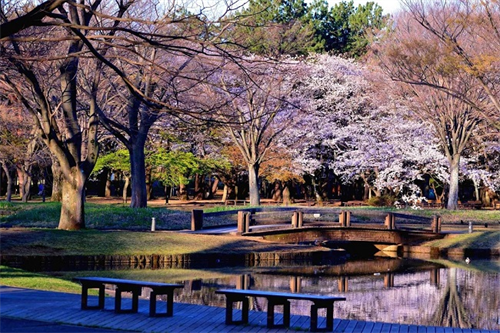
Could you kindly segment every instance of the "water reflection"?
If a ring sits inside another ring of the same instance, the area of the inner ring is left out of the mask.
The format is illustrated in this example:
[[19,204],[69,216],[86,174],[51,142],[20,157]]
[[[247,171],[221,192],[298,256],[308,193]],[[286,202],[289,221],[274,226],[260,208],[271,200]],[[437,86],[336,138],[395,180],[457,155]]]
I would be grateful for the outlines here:
[[[144,270],[102,271],[98,275],[110,275],[117,277],[146,279],[153,281],[180,282],[185,284],[184,290],[176,290],[175,301],[181,302],[225,307],[224,295],[215,295],[215,290],[222,288],[254,289],[319,294],[344,295],[348,301],[336,303],[334,317],[339,318],[396,323],[497,330],[500,329],[500,261],[476,261],[470,264],[446,262],[442,261],[435,263],[405,259],[379,258],[371,260],[351,261],[338,266],[279,267],[259,268],[237,267],[207,271],[193,271],[191,277],[179,279],[175,274],[176,269]],[[293,301],[292,314],[309,315],[310,303],[306,301]],[[264,299],[252,299],[250,305],[253,310],[265,311],[267,306]],[[94,271],[73,273],[80,275],[96,275]]]

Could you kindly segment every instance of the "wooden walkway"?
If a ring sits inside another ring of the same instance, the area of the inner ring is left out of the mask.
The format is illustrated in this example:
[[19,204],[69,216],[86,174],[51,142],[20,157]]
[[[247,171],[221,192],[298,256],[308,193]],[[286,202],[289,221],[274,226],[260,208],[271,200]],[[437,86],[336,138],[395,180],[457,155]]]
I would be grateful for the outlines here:
[[[15,288],[0,286],[0,316],[35,320],[49,322],[140,332],[196,333],[211,332],[241,332],[272,333],[309,331],[309,317],[293,315],[291,319],[290,329],[267,329],[266,324],[266,313],[250,311],[249,324],[243,326],[225,325],[225,309],[218,307],[179,303],[175,303],[174,310],[174,316],[169,318],[152,318],[148,316],[149,302],[145,300],[140,300],[139,313],[133,314],[116,314],[112,311],[114,299],[107,297],[105,310],[91,310],[81,311],[80,306],[80,295]],[[335,319],[333,332],[385,333],[484,333],[489,332],[500,333],[498,330],[493,331],[408,325]],[[319,323],[324,326],[324,321]]]

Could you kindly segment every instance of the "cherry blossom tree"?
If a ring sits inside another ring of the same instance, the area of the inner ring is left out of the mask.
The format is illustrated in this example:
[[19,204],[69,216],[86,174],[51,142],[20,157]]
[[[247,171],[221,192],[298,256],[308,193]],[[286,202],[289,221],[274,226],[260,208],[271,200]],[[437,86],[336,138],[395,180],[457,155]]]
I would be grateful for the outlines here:
[[[440,169],[444,156],[440,154],[429,126],[413,119],[407,107],[395,97],[391,99],[389,94],[372,81],[368,81],[369,73],[363,66],[353,61],[335,57],[322,56],[316,58],[312,66],[311,74],[303,83],[302,91],[310,106],[310,110],[295,128],[287,140],[296,143],[293,148],[297,164],[301,166],[304,172],[314,175],[319,170],[329,168],[346,183],[360,179],[364,182],[368,197],[372,192],[379,197],[383,191],[397,194],[403,187],[408,187],[427,173],[435,173],[442,176]],[[316,189],[317,197],[321,196],[320,191]]]

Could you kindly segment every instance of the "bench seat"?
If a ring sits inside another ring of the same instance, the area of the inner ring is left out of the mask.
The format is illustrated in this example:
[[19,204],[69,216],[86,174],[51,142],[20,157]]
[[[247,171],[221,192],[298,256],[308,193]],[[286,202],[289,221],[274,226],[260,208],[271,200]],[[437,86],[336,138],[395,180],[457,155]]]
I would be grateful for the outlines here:
[[[82,285],[81,306],[82,309],[104,309],[105,285],[112,285],[116,286],[115,293],[115,312],[119,313],[130,312],[134,313],[138,312],[138,299],[144,287],[151,289],[150,296],[150,305],[149,316],[166,316],[168,317],[173,315],[173,295],[174,289],[185,287],[181,284],[174,284],[154,282],[121,279],[101,277],[77,277],[72,280],[78,282]],[[88,306],[88,289],[99,289],[99,299],[97,306]],[[166,313],[161,313],[157,312],[157,295],[167,295]],[[122,309],[122,292],[132,292],[132,307],[129,309]]]
[[[313,302],[311,306],[311,331],[333,331],[333,306],[335,301],[346,301],[344,297],[290,293],[255,290],[228,289],[216,290],[216,294],[224,294],[226,297],[226,324],[233,324],[248,323],[249,303],[248,297],[263,297],[268,299],[267,328],[286,327],[290,327],[290,304],[289,300],[307,300]],[[238,321],[233,320],[233,304],[236,302],[242,302],[242,319]],[[275,324],[274,318],[275,306],[283,306],[283,324],[279,325]],[[318,327],[318,309],[326,309],[326,325],[323,329]]]

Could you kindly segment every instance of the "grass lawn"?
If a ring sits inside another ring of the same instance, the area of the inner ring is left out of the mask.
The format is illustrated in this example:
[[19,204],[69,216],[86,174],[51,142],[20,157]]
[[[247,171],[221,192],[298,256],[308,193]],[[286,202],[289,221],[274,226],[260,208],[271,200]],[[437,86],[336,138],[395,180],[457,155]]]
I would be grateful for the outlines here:
[[0,285],[32,289],[45,290],[73,293],[81,293],[81,286],[78,284],[67,280],[49,276],[42,274],[30,272],[23,270],[6,266],[0,265]]
[[500,231],[481,231],[477,232],[462,234],[451,234],[443,239],[424,243],[422,246],[426,246],[444,248],[460,248],[483,249],[500,249]]
[[207,253],[214,252],[225,253],[270,252],[283,250],[306,249],[307,246],[278,244],[273,244],[259,241],[246,237],[201,235],[172,232],[154,232],[114,231],[90,230],[68,231],[49,229],[33,229],[11,228],[0,230],[1,237],[0,250],[3,255],[148,255],[155,254],[160,255],[175,254]]
[[[43,255],[107,255],[182,254],[205,252],[232,252],[275,251],[283,249],[292,249],[296,246],[275,245],[255,241],[246,237],[195,235],[170,231],[190,228],[190,212],[186,211],[166,209],[165,206],[140,209],[133,209],[120,204],[105,204],[94,202],[86,202],[86,230],[68,232],[56,229],[60,211],[60,203],[49,202],[15,203],[0,202],[0,209],[13,212],[10,216],[0,216],[1,239],[0,248],[2,254]],[[475,248],[500,248],[500,234],[498,227],[500,216],[500,211],[482,210],[446,211],[448,210],[398,210],[398,212],[427,216],[438,214],[442,216],[444,223],[450,223],[463,231],[467,231],[467,221],[474,221],[480,232],[458,236],[427,244],[428,246]],[[379,215],[385,209],[377,208],[363,208],[351,207],[352,214],[372,212]],[[153,233],[149,232],[152,217],[156,217],[156,225],[158,232]],[[485,223],[489,224],[489,228],[478,228]],[[228,221],[221,219],[222,224]]]

